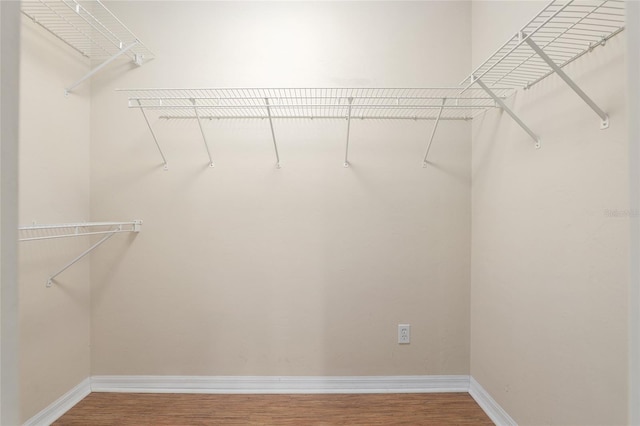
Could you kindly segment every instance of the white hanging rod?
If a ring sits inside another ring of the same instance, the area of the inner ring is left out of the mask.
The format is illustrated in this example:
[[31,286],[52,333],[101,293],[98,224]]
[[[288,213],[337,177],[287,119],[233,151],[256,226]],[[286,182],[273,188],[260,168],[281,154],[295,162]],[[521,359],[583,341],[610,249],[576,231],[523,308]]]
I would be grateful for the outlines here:
[[[270,98],[271,102],[277,102],[272,104],[273,107],[280,101],[284,100],[289,101],[303,99],[326,100],[335,100],[342,101],[341,105],[347,106],[348,101],[348,97],[338,96],[279,96]],[[359,96],[358,99],[363,100],[390,100],[394,102],[409,100],[440,100],[443,98],[436,96]],[[252,97],[237,97],[231,96],[222,98],[220,97],[212,97],[202,96],[188,99],[195,99],[199,101],[205,101],[205,100],[217,102],[224,101],[262,101],[266,98]],[[185,100],[185,97],[173,96],[160,97],[154,96],[139,96],[131,100],[150,101]],[[456,99],[473,100],[491,100],[491,97],[485,96],[475,96],[473,97],[460,97]],[[319,104],[329,106],[334,104]],[[160,102],[159,106],[163,105]]]
[[[246,109],[264,109],[307,108],[319,109],[324,108],[337,108],[347,110],[351,107],[352,108],[372,109],[405,110],[435,109],[438,110],[441,108],[462,110],[467,109],[482,109],[495,107],[495,105],[478,106],[468,105],[467,106],[461,105],[400,105],[395,104],[381,105],[354,104],[352,105],[327,105],[309,104],[279,105],[203,105],[198,107],[199,110],[214,110],[218,109],[223,110]],[[147,105],[139,106],[133,105],[129,108],[142,108],[148,110],[165,110],[172,109],[181,110],[179,109],[193,110],[193,106],[188,106],[176,105],[172,106],[154,105]]]
[[[437,116],[422,117],[416,116],[355,116],[352,114],[351,120],[394,120],[423,121],[421,120],[431,121],[436,120]],[[292,115],[284,117],[272,116],[273,120],[279,119],[292,120],[304,119],[313,120],[346,120],[346,115],[321,116],[305,115]],[[265,120],[269,118],[268,116],[252,115],[254,116],[223,116],[201,115],[199,119],[212,121],[215,120],[254,120],[256,119]],[[179,116],[161,115],[157,118],[164,120],[197,120],[196,116],[189,115]],[[441,117],[439,121],[468,121],[474,119],[473,114],[465,117]]]
[[120,56],[128,56],[135,64],[140,65],[145,61],[153,57],[153,53],[99,0],[29,0],[21,2],[21,10],[24,15],[72,48],[89,59],[103,62],[83,77],[65,89],[65,94],[69,93],[77,86]]
[[[96,235],[105,235],[104,237],[84,251],[48,278],[46,286],[51,287],[56,277],[90,253],[117,233],[130,232],[138,233],[141,229],[142,221],[139,220],[127,222],[103,222],[81,223],[54,224],[46,225],[31,225],[19,227],[19,231],[30,233],[31,232],[47,230],[52,231],[56,231],[74,229],[73,233],[47,235],[34,237],[28,237],[20,238],[19,241],[31,241],[49,239]],[[92,228],[110,228],[106,230],[93,231]]]

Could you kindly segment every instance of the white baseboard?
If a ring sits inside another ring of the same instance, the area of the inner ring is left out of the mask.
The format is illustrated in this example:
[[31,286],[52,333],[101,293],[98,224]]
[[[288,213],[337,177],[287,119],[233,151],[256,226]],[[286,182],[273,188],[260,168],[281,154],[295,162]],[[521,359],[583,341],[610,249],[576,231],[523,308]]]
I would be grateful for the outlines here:
[[470,382],[469,393],[488,416],[497,426],[517,426],[517,424],[507,413],[489,394],[472,376]]
[[516,422],[509,416],[478,382],[468,375],[437,375],[435,376],[95,376],[86,379],[26,422],[23,426],[48,426],[79,402],[91,392],[108,392],[177,393],[262,394],[359,393],[424,393],[447,392],[468,392],[497,426],[517,426]]
[[467,392],[469,388],[469,375],[453,375],[449,376],[92,376],[90,389],[94,392],[133,392],[156,393],[206,393],[239,394],[257,393],[264,394],[286,393],[290,394],[303,393],[399,393],[450,392]]
[[87,378],[80,383],[37,414],[25,422],[23,426],[48,426],[64,414],[84,398],[91,392],[90,383],[90,378]]

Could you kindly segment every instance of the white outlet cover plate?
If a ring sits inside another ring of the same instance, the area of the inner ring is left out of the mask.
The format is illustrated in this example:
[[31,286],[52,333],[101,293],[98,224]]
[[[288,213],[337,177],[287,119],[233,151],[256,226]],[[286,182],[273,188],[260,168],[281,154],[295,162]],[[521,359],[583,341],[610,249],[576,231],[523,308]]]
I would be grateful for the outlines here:
[[410,331],[410,324],[398,324],[398,343],[401,344],[409,344],[411,335]]

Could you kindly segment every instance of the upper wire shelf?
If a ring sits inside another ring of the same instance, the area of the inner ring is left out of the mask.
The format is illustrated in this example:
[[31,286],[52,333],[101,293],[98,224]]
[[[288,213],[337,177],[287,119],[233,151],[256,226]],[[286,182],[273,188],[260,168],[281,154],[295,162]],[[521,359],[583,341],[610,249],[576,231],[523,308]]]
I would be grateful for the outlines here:
[[163,161],[164,169],[168,169],[167,161],[145,111],[149,110],[164,113],[160,118],[171,119],[196,119],[202,135],[210,168],[215,166],[202,123],[203,119],[268,119],[276,157],[276,167],[280,168],[280,158],[274,126],[274,119],[341,119],[347,121],[344,167],[349,167],[348,155],[351,120],[434,120],[433,129],[423,161],[423,167],[427,166],[427,157],[439,120],[469,120],[486,109],[496,107],[513,89],[495,89],[491,96],[478,89],[470,89],[462,93],[460,87],[454,88],[222,88],[200,89],[120,89],[129,95],[128,108],[140,109]]
[[461,84],[470,85],[477,79],[481,79],[487,86],[530,87],[556,71],[531,46],[531,42],[537,45],[560,69],[598,46],[603,45],[611,38],[623,31],[625,23],[625,5],[623,0],[553,0],[483,63],[472,72]]
[[99,0],[39,0],[39,1],[22,1],[22,13],[56,37],[87,58],[102,61],[81,78],[65,88],[65,96],[104,67],[121,56],[127,56],[137,65],[142,65],[144,61],[153,57],[151,51]]
[[[344,119],[350,114],[351,119],[436,120],[442,107],[441,120],[467,120],[473,118],[477,113],[496,106],[494,100],[480,89],[471,89],[461,94],[461,88],[212,88],[208,89],[122,89],[129,97],[128,107],[162,112],[161,118],[195,118],[194,107],[198,110],[200,119],[230,119],[234,118],[253,119],[275,118]],[[510,94],[511,89],[495,89],[499,97],[504,98]]]
[[41,0],[37,1],[22,1],[21,12],[28,17],[84,56],[93,60],[101,60],[109,58],[117,54],[127,47],[133,46],[124,53],[132,60],[138,63],[153,57],[153,53],[99,0]]

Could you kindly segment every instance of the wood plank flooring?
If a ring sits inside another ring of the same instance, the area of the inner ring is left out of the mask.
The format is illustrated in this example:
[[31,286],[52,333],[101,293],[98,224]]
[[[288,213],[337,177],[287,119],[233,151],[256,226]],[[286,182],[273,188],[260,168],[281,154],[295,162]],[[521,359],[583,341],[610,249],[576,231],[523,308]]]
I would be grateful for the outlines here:
[[276,425],[281,426],[328,425],[494,425],[471,397],[466,393],[386,394],[319,394],[263,395],[167,394],[101,393],[92,393],[54,423],[55,426],[72,425],[92,426],[109,425],[127,426],[158,425]]

